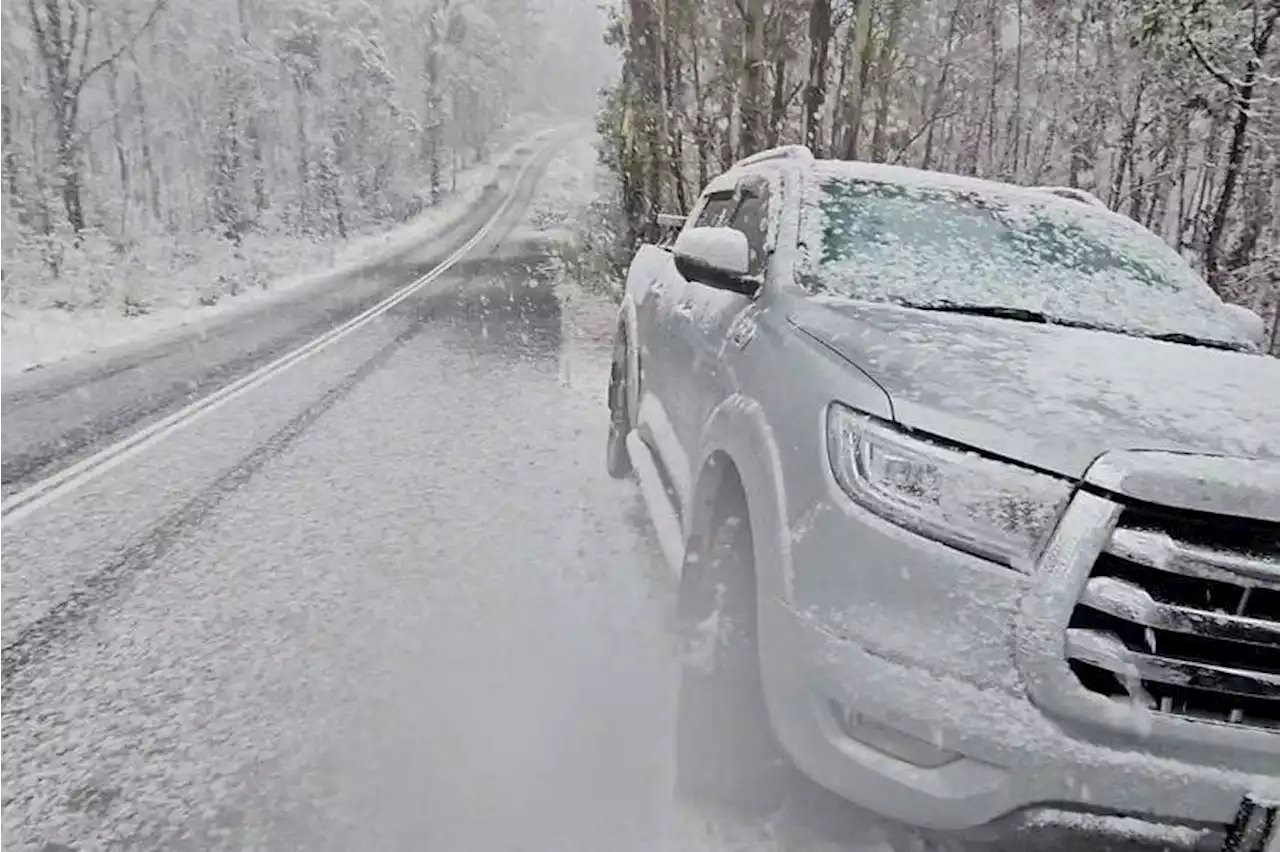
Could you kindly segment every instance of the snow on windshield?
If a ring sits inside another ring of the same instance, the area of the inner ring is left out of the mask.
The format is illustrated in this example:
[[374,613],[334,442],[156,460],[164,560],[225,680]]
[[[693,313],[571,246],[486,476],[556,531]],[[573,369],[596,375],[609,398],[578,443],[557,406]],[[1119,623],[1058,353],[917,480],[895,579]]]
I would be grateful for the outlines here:
[[935,185],[820,173],[817,191],[812,195],[805,244],[811,248],[800,278],[808,289],[851,298],[914,305],[993,308],[1035,312],[1059,321],[1142,335],[1182,335],[1240,346],[1249,343],[1217,297],[1179,256],[1153,235],[1120,216],[1048,195],[1042,198],[1011,186],[1007,194],[973,180],[966,186]]

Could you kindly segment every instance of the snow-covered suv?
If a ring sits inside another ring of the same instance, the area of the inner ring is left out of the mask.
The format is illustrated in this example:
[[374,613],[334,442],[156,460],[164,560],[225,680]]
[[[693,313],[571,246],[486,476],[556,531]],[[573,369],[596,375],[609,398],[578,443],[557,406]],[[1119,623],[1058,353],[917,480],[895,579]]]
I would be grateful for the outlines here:
[[790,772],[895,820],[939,830],[1057,822],[1172,827],[1170,837],[1262,851],[1280,800],[1280,361],[1260,353],[1249,331],[1178,255],[1149,232],[1085,195],[870,164],[815,160],[805,148],[789,147],[751,156],[711,182],[670,246],[642,245],[629,270],[614,350],[608,466],[615,477],[636,473],[668,561],[680,572],[680,619],[687,643],[680,695],[678,777],[683,792],[732,804],[771,807]]

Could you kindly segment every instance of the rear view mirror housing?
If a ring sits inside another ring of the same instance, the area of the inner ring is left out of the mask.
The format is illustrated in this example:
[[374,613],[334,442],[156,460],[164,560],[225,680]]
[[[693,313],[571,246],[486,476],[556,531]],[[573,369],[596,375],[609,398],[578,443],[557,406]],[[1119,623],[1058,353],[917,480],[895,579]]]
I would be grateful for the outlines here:
[[759,278],[750,274],[750,250],[746,235],[735,229],[727,227],[693,227],[682,230],[673,247],[674,260],[679,273],[689,280],[748,296],[754,296],[760,289]]

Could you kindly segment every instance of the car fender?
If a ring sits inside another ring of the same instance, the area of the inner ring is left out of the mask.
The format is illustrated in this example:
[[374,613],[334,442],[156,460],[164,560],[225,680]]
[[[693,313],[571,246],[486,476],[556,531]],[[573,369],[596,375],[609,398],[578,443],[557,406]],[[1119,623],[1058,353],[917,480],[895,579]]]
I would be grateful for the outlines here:
[[653,282],[658,279],[670,262],[670,252],[663,248],[648,244],[643,244],[638,249],[629,266],[624,289],[624,293],[637,305],[643,304],[649,293]]
[[[722,453],[736,466],[745,492],[752,533],[758,597],[762,600],[777,598],[792,601],[792,555],[787,513],[787,499],[780,455],[774,435],[760,403],[738,392],[726,398],[712,411],[703,427],[691,507],[706,507],[714,499],[721,475],[716,459]],[[694,516],[699,513],[695,509],[685,513],[685,536],[690,534]]]

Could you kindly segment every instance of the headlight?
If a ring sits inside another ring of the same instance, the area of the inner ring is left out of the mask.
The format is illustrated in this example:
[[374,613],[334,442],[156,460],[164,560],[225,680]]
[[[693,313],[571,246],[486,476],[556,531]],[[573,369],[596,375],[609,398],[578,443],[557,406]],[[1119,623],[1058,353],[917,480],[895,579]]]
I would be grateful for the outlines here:
[[855,502],[895,523],[929,537],[1027,572],[1070,496],[1072,487],[1069,483],[1013,465],[920,439],[834,403],[827,413],[827,441],[831,466],[837,482]]

